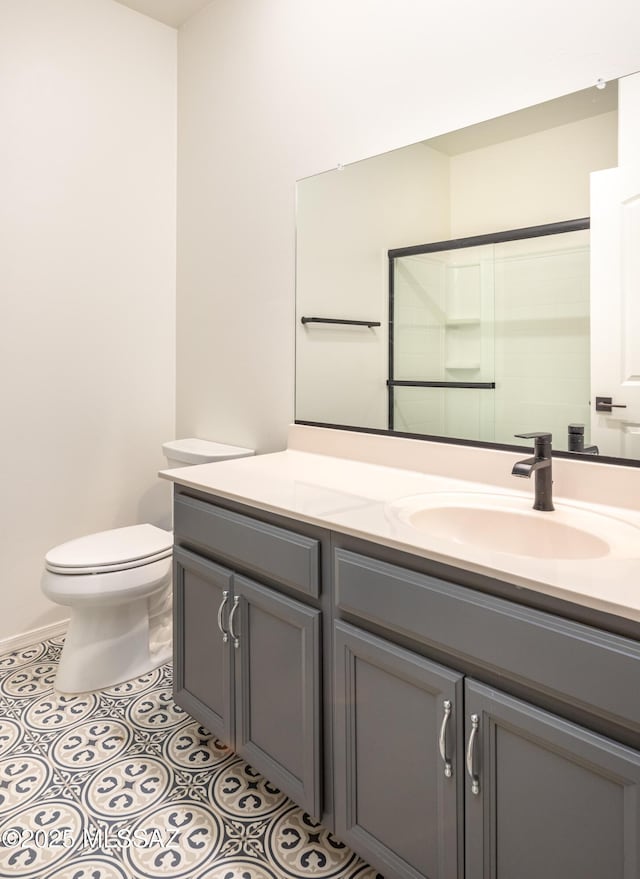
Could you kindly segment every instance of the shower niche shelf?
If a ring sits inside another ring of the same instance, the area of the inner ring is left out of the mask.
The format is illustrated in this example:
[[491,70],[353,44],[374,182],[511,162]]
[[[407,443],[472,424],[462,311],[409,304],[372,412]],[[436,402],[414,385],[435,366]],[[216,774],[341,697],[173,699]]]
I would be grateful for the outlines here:
[[450,317],[445,319],[444,326],[450,328],[458,328],[479,326],[481,322],[480,317]]
[[475,371],[480,370],[481,366],[480,361],[476,362],[451,362],[445,364],[445,371]]

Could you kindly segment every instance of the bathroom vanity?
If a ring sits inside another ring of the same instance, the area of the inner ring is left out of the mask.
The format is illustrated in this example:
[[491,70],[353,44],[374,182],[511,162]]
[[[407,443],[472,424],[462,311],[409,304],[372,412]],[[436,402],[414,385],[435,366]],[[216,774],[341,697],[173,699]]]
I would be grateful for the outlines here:
[[[442,539],[436,544],[397,514],[394,498],[463,492],[524,498],[493,478],[516,457],[508,452],[465,450],[486,456],[485,486],[445,476],[444,453],[417,441],[370,437],[364,442],[400,451],[406,468],[427,455],[423,472],[382,465],[374,453],[358,461],[352,448],[344,456],[308,451],[319,436],[342,433],[297,427],[288,452],[162,474],[175,481],[175,701],[387,877],[473,879],[479,877],[637,879],[640,869],[640,600],[640,542],[625,554],[619,547],[602,556],[537,560]],[[629,507],[617,509],[620,523],[633,530],[640,526],[640,515]],[[556,477],[561,488],[571,488],[576,462],[566,462]]]

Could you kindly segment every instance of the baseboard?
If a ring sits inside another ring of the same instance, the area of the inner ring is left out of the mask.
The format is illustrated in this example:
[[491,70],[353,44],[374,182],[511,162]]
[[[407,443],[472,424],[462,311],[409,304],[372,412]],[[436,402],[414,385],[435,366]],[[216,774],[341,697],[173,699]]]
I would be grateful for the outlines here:
[[66,632],[70,620],[66,619],[46,626],[0,640],[0,654],[15,652]]

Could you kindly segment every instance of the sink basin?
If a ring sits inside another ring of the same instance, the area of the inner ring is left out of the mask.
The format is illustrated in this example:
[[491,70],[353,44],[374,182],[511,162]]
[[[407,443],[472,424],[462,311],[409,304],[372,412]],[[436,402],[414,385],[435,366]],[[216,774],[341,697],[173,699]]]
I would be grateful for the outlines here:
[[621,520],[567,504],[557,504],[554,512],[533,511],[531,499],[516,496],[458,492],[436,492],[402,499],[390,505],[391,512],[421,534],[435,540],[443,540],[489,552],[556,560],[589,560],[611,555],[636,555],[639,547],[640,530]]

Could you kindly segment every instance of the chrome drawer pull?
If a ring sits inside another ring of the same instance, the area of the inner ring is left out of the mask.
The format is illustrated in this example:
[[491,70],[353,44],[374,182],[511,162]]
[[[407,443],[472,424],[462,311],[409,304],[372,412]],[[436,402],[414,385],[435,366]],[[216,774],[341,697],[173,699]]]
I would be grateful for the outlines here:
[[439,736],[439,747],[440,755],[444,763],[444,774],[446,778],[451,778],[453,773],[452,764],[446,755],[446,733],[448,722],[451,716],[452,708],[452,702],[446,699],[443,704],[444,709],[444,713]]
[[229,638],[229,634],[224,628],[222,622],[222,618],[223,612],[229,596],[229,593],[226,589],[222,594],[223,598],[219,607],[217,617],[217,623],[219,630],[223,637],[223,643],[227,643]]
[[234,648],[239,648],[239,636],[234,632],[233,625],[234,617],[237,611],[240,601],[240,597],[236,595],[234,598],[233,605],[229,617],[229,633],[233,641]]
[[467,771],[472,783],[471,786],[472,794],[476,795],[480,793],[480,787],[479,778],[474,772],[474,750],[475,742],[479,726],[479,718],[477,714],[471,714],[471,720],[472,728],[469,738],[466,757],[466,761]]

